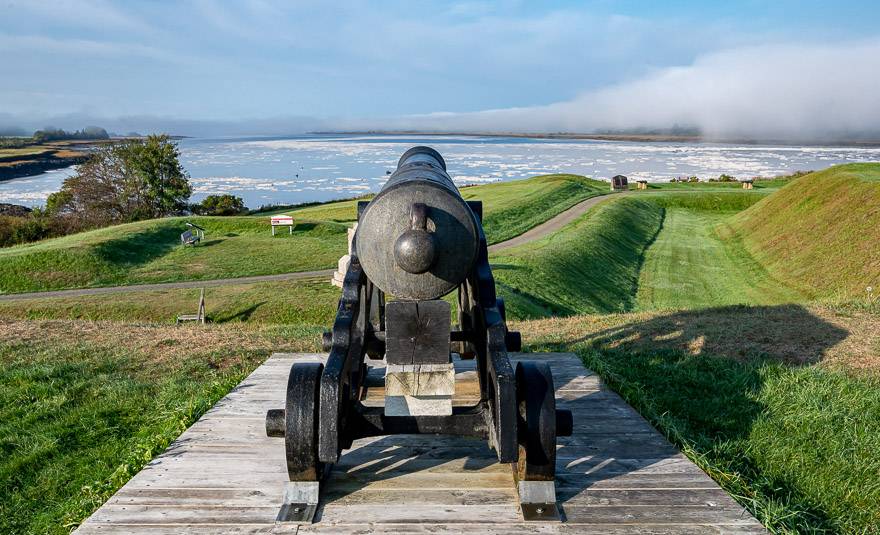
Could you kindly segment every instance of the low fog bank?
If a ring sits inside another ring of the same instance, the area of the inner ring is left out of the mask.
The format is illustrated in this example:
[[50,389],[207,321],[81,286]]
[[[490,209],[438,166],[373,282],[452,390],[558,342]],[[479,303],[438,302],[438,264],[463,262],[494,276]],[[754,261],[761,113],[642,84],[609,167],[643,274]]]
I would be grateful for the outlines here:
[[880,40],[833,46],[775,45],[735,49],[700,57],[692,65],[662,69],[644,78],[585,93],[570,101],[541,106],[491,110],[472,113],[436,113],[375,122],[353,120],[349,126],[356,128],[378,127],[435,131],[580,132],[643,130],[667,130],[674,125],[697,130],[708,140],[740,139],[802,141],[880,140]]
[[48,125],[69,129],[81,128],[85,124],[97,124],[113,132],[162,132],[190,136],[279,136],[318,131],[412,130],[428,132],[593,133],[605,131],[667,131],[674,126],[699,131],[706,140],[770,140],[796,143],[811,142],[880,141],[880,39],[834,45],[777,44],[740,48],[701,56],[690,65],[665,68],[638,79],[581,94],[572,100],[540,106],[499,109],[467,113],[441,112],[396,117],[330,118],[295,116],[280,111],[276,117],[242,121],[145,116],[112,118],[83,113],[52,117],[29,118],[0,113],[0,130],[41,128]]

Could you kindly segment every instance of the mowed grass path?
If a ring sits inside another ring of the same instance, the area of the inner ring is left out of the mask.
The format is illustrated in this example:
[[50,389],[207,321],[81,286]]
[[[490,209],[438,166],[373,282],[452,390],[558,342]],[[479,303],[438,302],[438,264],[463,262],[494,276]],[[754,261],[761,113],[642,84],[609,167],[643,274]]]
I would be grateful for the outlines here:
[[722,237],[721,233],[736,214],[761,200],[764,193],[718,188],[692,188],[684,193],[677,190],[640,193],[624,198],[609,198],[571,224],[540,240],[506,251],[491,259],[500,294],[505,297],[511,317],[524,318],[661,309],[696,308],[735,304],[763,305],[803,301],[803,295],[770,275],[745,249],[736,237]]
[[736,304],[771,304],[801,301],[803,297],[796,291],[770,276],[766,270],[747,253],[737,240],[722,240],[715,228],[729,219],[730,214],[671,207],[665,209],[663,227],[655,241],[647,251],[638,281],[637,307],[641,309],[686,308],[698,308]]

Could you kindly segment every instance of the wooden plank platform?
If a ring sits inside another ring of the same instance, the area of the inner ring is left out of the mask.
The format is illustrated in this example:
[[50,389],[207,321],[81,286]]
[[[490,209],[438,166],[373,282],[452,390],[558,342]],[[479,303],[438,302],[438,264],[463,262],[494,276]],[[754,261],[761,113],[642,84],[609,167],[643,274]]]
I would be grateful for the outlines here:
[[[321,355],[275,354],[243,381],[103,505],[76,532],[80,534],[183,534],[234,533],[364,534],[381,533],[432,534],[463,533],[498,534],[591,533],[628,534],[727,534],[766,533],[760,524],[621,399],[611,391],[572,354],[517,354],[513,357],[547,360],[553,371],[559,405],[574,411],[575,435],[558,439],[557,495],[566,522],[551,524],[521,522],[510,466],[499,464],[484,442],[453,437],[405,435],[358,440],[351,450],[345,451],[322,488],[322,496],[315,525],[275,524],[286,474],[282,439],[265,437],[264,420],[266,409],[282,407],[288,369],[294,361],[320,360]],[[473,369],[468,362],[456,362],[456,405],[471,402],[475,394]],[[382,403],[381,381],[377,379],[365,402]]]

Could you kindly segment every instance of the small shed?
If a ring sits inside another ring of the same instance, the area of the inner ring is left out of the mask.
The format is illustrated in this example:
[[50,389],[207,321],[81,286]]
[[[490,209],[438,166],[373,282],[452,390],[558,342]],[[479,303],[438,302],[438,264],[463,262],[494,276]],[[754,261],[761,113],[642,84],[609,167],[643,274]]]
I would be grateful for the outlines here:
[[646,190],[648,187],[648,181],[643,179],[637,181],[637,188],[640,190]]
[[611,178],[611,191],[620,190],[628,190],[628,180],[626,176],[621,175],[617,175]]
[[742,188],[745,189],[753,189],[753,184],[754,180],[752,179],[744,179],[740,182],[742,182]]

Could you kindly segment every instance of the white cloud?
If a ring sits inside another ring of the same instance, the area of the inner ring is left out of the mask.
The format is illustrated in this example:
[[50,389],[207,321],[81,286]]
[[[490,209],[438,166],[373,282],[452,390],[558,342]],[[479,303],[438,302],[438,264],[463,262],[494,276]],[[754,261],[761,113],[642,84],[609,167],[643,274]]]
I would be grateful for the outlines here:
[[603,129],[668,128],[675,124],[699,127],[707,136],[717,138],[738,136],[789,139],[812,139],[855,132],[877,132],[880,128],[880,39],[832,46],[785,44],[739,48],[701,56],[689,66],[666,68],[641,79],[584,93],[569,101],[543,106],[501,109],[470,113],[438,113],[400,118],[394,121],[397,128],[477,131],[586,132]]

